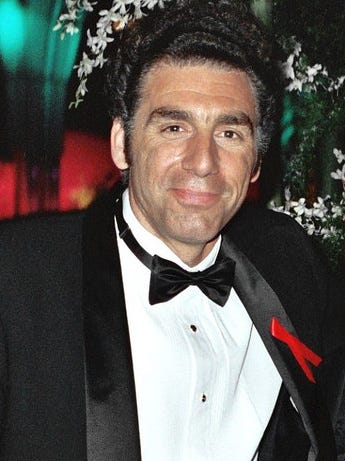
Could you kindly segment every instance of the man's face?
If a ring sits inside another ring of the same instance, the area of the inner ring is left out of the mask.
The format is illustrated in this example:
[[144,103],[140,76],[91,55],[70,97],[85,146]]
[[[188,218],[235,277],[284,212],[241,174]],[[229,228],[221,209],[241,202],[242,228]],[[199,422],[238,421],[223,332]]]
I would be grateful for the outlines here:
[[[145,228],[158,237],[186,262],[194,263],[210,251],[219,232],[237,211],[245,199],[249,183],[255,181],[259,174],[255,167],[256,159],[254,134],[256,123],[255,101],[247,75],[239,71],[221,69],[205,64],[184,66],[160,64],[150,70],[145,79],[142,90],[142,98],[134,116],[129,149],[130,166],[129,185],[130,200],[133,211]],[[128,167],[120,138],[124,133],[115,120],[112,134],[113,156],[118,167],[122,169]],[[193,261],[187,254],[197,254],[199,250],[200,256]]]

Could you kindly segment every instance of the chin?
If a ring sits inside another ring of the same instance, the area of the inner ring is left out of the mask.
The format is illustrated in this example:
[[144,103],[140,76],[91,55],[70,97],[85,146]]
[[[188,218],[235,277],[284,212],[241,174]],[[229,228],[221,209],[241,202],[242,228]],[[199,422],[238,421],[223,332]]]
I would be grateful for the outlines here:
[[[223,213],[220,218],[220,213],[184,213],[182,214],[177,214],[171,213],[170,216],[166,216],[161,220],[161,224],[165,223],[165,229],[170,236],[172,238],[181,242],[188,243],[196,243],[194,244],[206,243],[217,237],[224,226]],[[162,231],[164,227],[161,227],[161,234],[166,234]]]
[[189,229],[188,231],[184,231],[176,232],[176,227],[174,230],[174,238],[179,241],[183,243],[190,244],[195,244],[199,245],[202,244],[206,244],[215,239],[219,234],[220,230],[210,231],[210,228],[204,229]]

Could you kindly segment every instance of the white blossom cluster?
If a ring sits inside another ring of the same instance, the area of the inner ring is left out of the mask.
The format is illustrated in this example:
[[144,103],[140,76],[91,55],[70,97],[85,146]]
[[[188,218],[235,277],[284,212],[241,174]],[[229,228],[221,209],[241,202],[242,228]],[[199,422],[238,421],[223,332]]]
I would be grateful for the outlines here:
[[[131,21],[143,17],[143,8],[152,9],[157,5],[162,8],[168,0],[109,0],[110,9],[99,10],[99,18],[96,24],[96,32],[94,36],[89,29],[87,32],[87,51],[83,52],[81,61],[75,66],[80,83],[76,91],[76,100],[71,104],[77,107],[82,100],[88,90],[86,85],[88,77],[96,67],[102,68],[107,59],[104,56],[104,52],[109,42],[114,41],[113,32],[121,30]],[[302,52],[301,44],[292,37],[289,41],[290,45],[293,49],[286,62],[282,63],[282,68],[288,82],[286,89],[290,91],[317,91],[318,86],[329,92],[338,91],[345,83],[345,75],[339,77],[334,80],[328,76],[327,68],[320,64],[308,65],[306,57]],[[67,34],[72,35],[79,32],[78,21],[84,12],[92,12],[98,1],[82,0],[65,0],[67,13],[61,14],[53,30],[61,30],[61,39]]]
[[[291,199],[290,187],[286,187],[285,192],[285,201],[282,206],[277,206],[272,202],[269,207],[292,217],[306,230],[309,235],[313,235],[323,240],[333,238],[332,244],[336,241],[343,246],[345,241],[345,192],[343,192],[340,200],[333,201],[330,196],[323,197],[318,197],[314,203],[308,204],[306,198],[302,197],[296,201]],[[335,79],[330,78],[328,74],[327,68],[318,63],[311,66],[308,63],[306,55],[302,53],[302,46],[292,37],[290,40],[293,49],[286,62],[282,64],[282,68],[288,83],[286,90],[300,93],[305,92],[315,92],[319,90],[324,91],[338,95],[338,90],[345,84],[345,75],[339,77]],[[339,167],[330,174],[333,179],[342,181],[344,191],[345,189],[345,156],[340,149],[334,148],[333,153],[337,160]]]
[[[306,198],[299,198],[297,201],[291,200],[291,193],[289,187],[286,187],[284,192],[285,198],[285,203],[281,206],[277,206],[272,201],[269,207],[275,211],[282,212],[292,217],[306,230],[309,235],[319,236],[324,239],[331,237],[336,237],[343,240],[345,239],[343,229],[336,224],[337,221],[344,221],[345,217],[345,192],[343,192],[339,203],[333,202],[330,196],[323,197],[318,197],[316,202],[308,205]],[[333,152],[341,168],[331,173],[331,177],[336,180],[341,180],[345,189],[345,156],[340,149],[333,148]]]
[[307,64],[307,57],[302,51],[301,44],[292,37],[289,41],[293,43],[293,49],[286,62],[282,63],[283,72],[289,83],[285,88],[289,91],[308,92],[315,91],[319,88],[329,92],[337,91],[345,84],[345,75],[333,79],[328,75],[328,71],[326,67],[318,63],[311,66]]
[[338,180],[342,180],[345,185],[345,156],[340,149],[333,149],[333,153],[335,156],[339,164],[342,164],[340,169],[336,169],[336,171],[331,173],[331,177],[334,179]]
[[[96,32],[93,36],[89,28],[87,31],[87,51],[84,51],[80,62],[75,67],[80,82],[76,91],[75,100],[71,105],[76,107],[82,102],[87,90],[87,82],[88,76],[92,73],[95,68],[102,68],[107,59],[103,54],[109,42],[114,41],[113,32],[121,30],[131,21],[139,18],[144,15],[143,8],[152,9],[157,5],[162,8],[167,0],[109,0],[110,9],[104,9],[99,11],[99,18],[96,24]],[[53,30],[61,30],[61,39],[67,34],[73,35],[79,31],[77,23],[83,12],[92,12],[98,1],[80,0],[66,0],[67,13],[61,14]]]
[[75,25],[80,16],[84,12],[93,12],[93,6],[98,2],[90,2],[87,0],[65,0],[67,11],[67,13],[61,14],[58,19],[57,23],[53,29],[55,31],[62,29],[61,36],[62,40],[64,38],[66,33],[72,35],[79,32],[79,28]]

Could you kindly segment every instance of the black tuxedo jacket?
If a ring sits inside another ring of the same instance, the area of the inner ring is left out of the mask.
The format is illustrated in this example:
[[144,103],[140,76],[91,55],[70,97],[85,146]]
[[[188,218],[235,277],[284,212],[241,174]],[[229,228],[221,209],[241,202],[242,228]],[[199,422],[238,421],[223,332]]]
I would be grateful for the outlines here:
[[[7,461],[140,461],[140,445],[132,363],[120,266],[113,220],[114,195],[110,195],[97,202],[88,212],[30,218],[1,224],[0,232],[0,460]],[[284,381],[272,416],[259,447],[259,461],[334,461],[336,457],[332,428],[344,383],[344,337],[345,327],[344,286],[336,283],[323,268],[300,227],[285,215],[244,206],[223,232],[229,252],[236,262],[235,287]],[[283,328],[324,359],[318,367],[306,362],[316,381],[311,381],[296,359],[291,347],[271,334],[272,317],[278,319]],[[229,454],[229,459],[236,461],[236,454]]]

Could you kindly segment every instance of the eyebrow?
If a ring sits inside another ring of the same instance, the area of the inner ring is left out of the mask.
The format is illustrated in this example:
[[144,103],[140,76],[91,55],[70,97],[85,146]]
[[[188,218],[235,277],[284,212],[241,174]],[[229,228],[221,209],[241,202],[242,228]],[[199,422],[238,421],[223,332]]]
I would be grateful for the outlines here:
[[245,113],[241,111],[239,111],[234,113],[221,115],[217,120],[218,124],[231,125],[238,125],[247,126],[249,127],[251,132],[253,132],[254,128],[253,122],[252,121],[250,117]]
[[179,121],[191,121],[192,118],[190,113],[186,111],[177,109],[172,109],[164,107],[160,107],[160,108],[155,109],[151,112],[147,122],[147,124],[156,119],[163,118]]
[[[191,121],[193,117],[188,111],[178,109],[174,109],[165,107],[162,107],[155,109],[151,112],[146,124],[147,125],[152,121],[160,118],[173,120],[180,121]],[[254,126],[252,121],[250,117],[245,113],[241,111],[236,111],[236,112],[227,114],[223,114],[218,117],[216,121],[218,124],[235,125],[248,126],[251,132],[255,131],[254,130]]]

